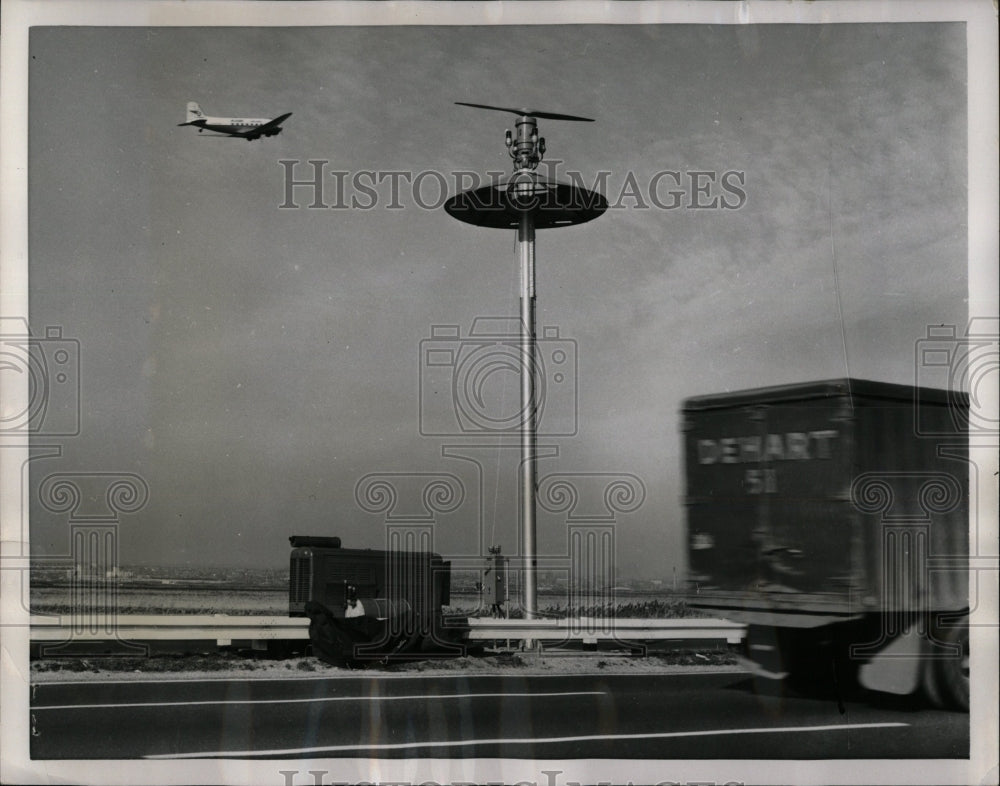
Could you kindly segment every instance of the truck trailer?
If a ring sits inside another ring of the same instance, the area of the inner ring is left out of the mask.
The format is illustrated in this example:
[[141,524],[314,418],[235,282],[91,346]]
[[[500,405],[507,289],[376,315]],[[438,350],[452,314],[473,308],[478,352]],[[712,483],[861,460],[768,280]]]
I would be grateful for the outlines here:
[[935,705],[969,709],[969,501],[968,396],[955,392],[845,378],[689,398],[681,405],[689,558],[690,606],[748,625],[743,654],[749,667],[760,677],[783,679],[795,688],[832,686],[840,695],[849,684],[897,694],[921,693]]

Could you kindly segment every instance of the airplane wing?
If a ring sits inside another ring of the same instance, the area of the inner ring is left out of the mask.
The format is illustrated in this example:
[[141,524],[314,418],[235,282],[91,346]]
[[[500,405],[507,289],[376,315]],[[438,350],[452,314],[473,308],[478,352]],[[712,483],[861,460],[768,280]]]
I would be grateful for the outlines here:
[[272,120],[257,130],[265,131],[270,129],[274,129],[293,114],[289,112],[278,117]]
[[245,132],[234,133],[233,136],[241,136],[248,139],[256,139],[262,136],[273,136],[281,131],[280,124],[293,114],[291,112],[282,115],[268,122],[263,125]]

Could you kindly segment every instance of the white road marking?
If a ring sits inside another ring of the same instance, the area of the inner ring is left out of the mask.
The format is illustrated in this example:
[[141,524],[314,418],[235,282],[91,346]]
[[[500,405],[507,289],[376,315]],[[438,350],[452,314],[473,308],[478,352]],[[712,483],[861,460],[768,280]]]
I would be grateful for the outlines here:
[[170,759],[296,755],[306,755],[357,750],[370,751],[403,750],[421,748],[469,746],[495,744],[499,745],[522,744],[536,745],[565,742],[637,740],[751,734],[821,732],[896,727],[906,727],[911,724],[901,722],[846,724],[814,726],[732,729],[611,735],[589,735],[543,738],[507,738],[421,742],[367,745],[363,744],[265,750],[204,752],[146,755],[145,759]]
[[503,692],[447,694],[381,695],[334,696],[303,698],[246,700],[213,700],[127,703],[71,704],[60,705],[32,706],[33,710],[60,710],[159,707],[221,705],[287,704],[353,701],[437,700],[442,699],[522,697],[540,697],[605,695],[607,691],[567,691],[563,692],[523,692],[519,693]]

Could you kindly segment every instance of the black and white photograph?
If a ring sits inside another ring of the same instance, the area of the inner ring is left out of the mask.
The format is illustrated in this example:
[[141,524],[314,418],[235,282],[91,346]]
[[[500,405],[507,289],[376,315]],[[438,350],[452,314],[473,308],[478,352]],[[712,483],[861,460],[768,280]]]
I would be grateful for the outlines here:
[[56,3],[16,0],[4,6],[0,330],[3,783],[531,784],[998,783],[998,767],[998,215],[997,14],[992,2],[293,3],[226,0]]

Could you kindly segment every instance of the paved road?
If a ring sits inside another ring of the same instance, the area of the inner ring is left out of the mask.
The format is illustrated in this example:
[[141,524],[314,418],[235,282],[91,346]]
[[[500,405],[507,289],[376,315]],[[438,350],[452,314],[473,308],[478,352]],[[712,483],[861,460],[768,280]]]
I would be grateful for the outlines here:
[[904,702],[862,695],[840,704],[836,699],[783,696],[780,690],[762,690],[744,673],[707,672],[662,675],[476,676],[197,681],[42,684],[35,686],[32,704],[32,758],[255,757],[272,758],[328,757],[433,758],[490,757],[537,759],[620,758],[683,759],[688,758],[769,759],[884,758],[966,758],[969,750],[969,715],[916,708]]

